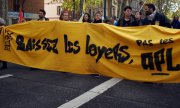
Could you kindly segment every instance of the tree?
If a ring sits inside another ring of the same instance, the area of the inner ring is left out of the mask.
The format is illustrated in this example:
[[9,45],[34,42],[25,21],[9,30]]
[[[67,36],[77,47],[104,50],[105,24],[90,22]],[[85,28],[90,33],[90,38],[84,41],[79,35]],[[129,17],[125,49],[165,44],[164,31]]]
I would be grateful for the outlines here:
[[85,3],[83,11],[85,11],[83,12],[90,11],[88,13],[92,16],[93,16],[95,12],[101,8],[102,10],[103,8],[103,1],[105,0],[85,0],[85,1],[84,5]]
[[8,0],[0,0],[0,17],[2,17],[6,22],[7,25],[8,23],[8,14],[7,16],[8,12]]
[[[96,8],[101,5],[101,4],[103,0],[64,0],[64,2],[62,4],[62,8],[65,9],[72,11],[75,11],[73,12],[78,13],[78,11],[81,15],[82,11],[86,11],[88,7],[89,8],[93,8],[92,9]],[[74,8],[75,5],[75,10]]]
[[[132,0],[116,0],[118,3],[118,15],[116,15],[120,18],[123,17],[124,11],[124,7],[128,5],[132,7],[133,8],[132,4]],[[133,2],[138,2],[136,4],[140,3],[139,2],[139,0],[133,0]]]
[[180,1],[178,0],[144,0],[148,3],[151,3],[156,4],[156,5],[159,10],[159,12],[160,12],[166,15],[167,17],[172,18],[172,16],[176,14],[179,15],[180,15],[180,10],[179,12],[180,6]]
[[103,0],[85,0],[86,8],[88,7],[95,8],[96,8],[102,4]]
[[84,0],[80,0],[80,17],[83,12],[83,5],[85,1]]
[[64,0],[64,1],[61,6],[64,10],[65,9],[72,11],[74,8],[74,4],[76,8],[75,11],[79,11],[79,6],[80,0]]

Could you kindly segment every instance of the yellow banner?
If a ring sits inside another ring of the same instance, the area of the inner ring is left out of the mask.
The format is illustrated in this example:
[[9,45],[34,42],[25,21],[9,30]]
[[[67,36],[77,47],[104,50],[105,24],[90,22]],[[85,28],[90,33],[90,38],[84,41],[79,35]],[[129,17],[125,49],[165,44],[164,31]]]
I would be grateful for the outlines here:
[[107,76],[139,81],[158,82],[175,83],[180,82],[180,30],[173,29],[156,26],[130,27],[122,28],[104,24],[95,24],[72,22],[67,22],[55,21],[43,22],[34,21],[0,28],[1,35],[0,38],[0,60],[2,60],[26,66],[44,69],[69,72],[80,74],[92,74],[96,73]]

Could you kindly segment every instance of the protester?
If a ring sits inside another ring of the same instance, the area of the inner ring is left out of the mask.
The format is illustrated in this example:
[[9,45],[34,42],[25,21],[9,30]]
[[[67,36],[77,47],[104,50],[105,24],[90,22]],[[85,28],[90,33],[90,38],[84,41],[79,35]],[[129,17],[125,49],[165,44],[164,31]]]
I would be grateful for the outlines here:
[[107,19],[106,18],[103,22],[110,25],[112,25],[114,24],[110,21],[112,20]]
[[86,13],[85,13],[83,17],[82,22],[92,23],[90,22],[92,22],[91,19],[90,14]]
[[109,17],[109,18],[103,20],[103,24],[104,23],[111,25],[114,25],[114,18],[113,17]]
[[115,21],[115,17],[109,17],[108,20],[109,20],[111,25],[114,25]]
[[39,11],[39,17],[38,21],[49,21],[49,19],[45,17],[46,13],[45,10],[41,9]]
[[102,23],[102,16],[100,11],[98,11],[97,13],[96,11],[95,17],[93,23]]
[[150,3],[149,4],[145,4],[144,7],[144,11],[146,15],[144,21],[144,25],[157,25],[167,27],[171,28],[169,27],[171,27],[170,20],[164,15],[156,11],[155,5]]
[[142,13],[138,11],[136,12],[135,13],[135,26],[141,26],[145,24],[143,24]]
[[[1,62],[2,62],[2,67],[0,69],[1,70],[7,69],[7,62],[6,61],[0,61]],[[5,22],[4,19],[0,18],[0,26],[5,26]]]
[[[95,17],[93,22],[91,23],[102,23],[103,19],[102,21],[102,16],[100,11],[99,11],[95,13]],[[100,77],[100,75],[98,74],[91,74],[91,76],[96,77]]]
[[117,21],[115,25],[118,26],[126,27],[131,26],[135,26],[135,18],[132,14],[132,7],[128,6],[127,5],[124,9],[124,16]]
[[69,13],[64,11],[64,13],[63,11],[59,18],[59,20],[66,21],[70,21],[69,18]]
[[[144,5],[145,19],[143,21],[144,25],[156,25],[165,27],[169,27],[170,28],[171,27],[170,20],[164,15],[158,12],[154,4],[149,3]],[[153,83],[147,82],[143,82],[149,84],[155,84]],[[159,83],[159,85],[162,85],[162,83]]]
[[179,17],[178,16],[174,16],[172,23],[171,22],[172,28],[176,29],[180,29],[180,24]]

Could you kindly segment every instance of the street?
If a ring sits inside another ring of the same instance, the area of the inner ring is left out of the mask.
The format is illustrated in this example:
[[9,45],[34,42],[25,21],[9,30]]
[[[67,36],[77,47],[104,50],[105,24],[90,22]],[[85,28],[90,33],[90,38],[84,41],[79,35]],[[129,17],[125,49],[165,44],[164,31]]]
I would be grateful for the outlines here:
[[[101,76],[99,77],[95,77],[91,75],[81,75],[51,71],[43,70],[31,70],[30,68],[14,64],[8,63],[8,69],[4,70],[0,70],[0,108],[65,108],[65,107],[69,108],[73,108],[77,107],[82,108],[180,108],[180,84],[151,84],[120,79],[110,78]],[[105,87],[102,89],[100,88]]]

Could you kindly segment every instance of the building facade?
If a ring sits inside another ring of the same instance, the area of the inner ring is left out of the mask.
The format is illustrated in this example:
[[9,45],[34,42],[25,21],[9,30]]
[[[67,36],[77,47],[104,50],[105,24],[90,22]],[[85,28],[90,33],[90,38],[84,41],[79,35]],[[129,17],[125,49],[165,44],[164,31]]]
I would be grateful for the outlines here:
[[53,0],[55,1],[51,0],[44,0],[44,6],[46,13],[46,17],[50,19],[51,20],[59,20],[60,15],[62,11],[61,4],[62,6],[63,0]]
[[9,24],[16,24],[18,21],[19,10],[21,6],[24,13],[24,17],[27,21],[31,20],[35,20],[38,19],[38,13],[40,9],[44,9],[44,0],[8,0],[8,14]]

